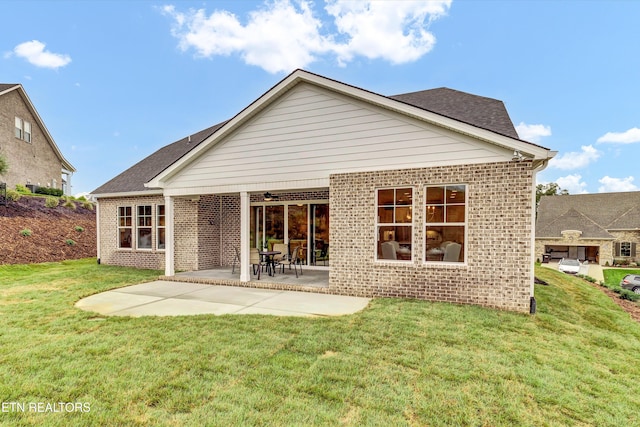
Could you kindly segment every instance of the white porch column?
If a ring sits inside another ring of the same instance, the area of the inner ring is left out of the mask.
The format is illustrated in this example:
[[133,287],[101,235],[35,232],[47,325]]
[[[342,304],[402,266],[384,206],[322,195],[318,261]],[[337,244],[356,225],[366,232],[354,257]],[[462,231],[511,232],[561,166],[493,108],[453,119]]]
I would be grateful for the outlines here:
[[170,196],[165,196],[165,276],[175,276],[174,253],[174,198]]
[[240,194],[241,217],[240,248],[240,282],[247,282],[251,280],[250,269],[250,239],[249,235],[250,227],[250,196],[248,192],[242,191]]

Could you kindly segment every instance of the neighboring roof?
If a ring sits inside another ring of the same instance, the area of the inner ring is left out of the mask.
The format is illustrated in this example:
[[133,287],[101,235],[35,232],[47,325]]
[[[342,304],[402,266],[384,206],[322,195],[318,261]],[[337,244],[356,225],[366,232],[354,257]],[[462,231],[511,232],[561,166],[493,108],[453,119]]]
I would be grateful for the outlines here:
[[[95,190],[93,194],[111,194],[142,191],[148,191],[144,184],[161,174],[171,173],[178,161],[182,159],[181,163],[187,162],[211,142],[210,135],[222,128],[220,135],[231,131],[236,126],[269,103],[275,91],[284,91],[301,80],[324,85],[333,90],[347,90],[351,93],[360,93],[364,100],[374,103],[398,106],[399,110],[413,107],[443,118],[442,120],[452,119],[456,123],[461,123],[491,132],[494,138],[501,135],[535,151],[548,150],[535,144],[520,140],[503,103],[498,100],[470,94],[446,88],[441,88],[391,96],[387,97],[334,80],[302,70],[296,70],[231,119],[197,133],[201,138],[192,135],[192,143],[186,144],[186,137],[161,149]],[[204,140],[208,140],[206,144],[194,151]]]
[[456,120],[458,120],[482,128],[513,138],[520,139],[502,101],[442,87],[434,89],[402,94],[388,97],[403,102]]
[[74,172],[77,170],[71,164],[63,155],[34,106],[21,84],[12,84],[0,83],[0,96],[4,95],[16,89],[23,99],[27,107],[35,118],[46,139],[48,140],[50,145],[61,162],[63,168],[70,172]]
[[640,192],[620,192],[616,193],[607,193],[572,195],[542,196],[537,210],[536,237],[541,238],[562,238],[561,232],[565,230],[582,230],[581,238],[612,238],[611,231],[616,230],[631,230],[640,229]]
[[5,91],[9,89],[14,88],[20,85],[16,84],[8,84],[0,83],[0,94]]
[[130,192],[148,191],[148,189],[143,185],[194,148],[210,136],[227,122],[223,122],[181,139],[160,149],[123,172],[98,188],[91,193],[96,194],[104,194]]

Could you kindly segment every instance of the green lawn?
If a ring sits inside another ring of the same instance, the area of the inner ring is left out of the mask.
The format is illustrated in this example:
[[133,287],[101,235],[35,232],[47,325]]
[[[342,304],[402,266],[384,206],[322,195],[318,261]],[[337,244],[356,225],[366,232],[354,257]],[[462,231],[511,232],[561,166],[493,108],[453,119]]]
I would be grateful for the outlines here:
[[[92,293],[155,278],[156,272],[97,265],[94,259],[28,266],[0,266],[0,424],[61,426],[112,425],[230,425],[529,426],[601,426],[640,425],[638,398],[640,394],[640,324],[633,321],[597,288],[575,277],[542,268],[536,274],[551,285],[537,287],[538,314],[531,316],[468,306],[395,299],[376,299],[362,313],[334,318],[293,318],[256,315],[155,318],[105,318],[73,308],[77,300]],[[90,412],[29,412],[29,403],[42,405],[72,402],[88,405]],[[10,408],[11,402],[25,405],[25,412]]]
[[620,283],[623,278],[628,274],[640,274],[640,270],[636,268],[636,269],[611,268],[610,268],[606,268],[602,270],[606,283],[608,287],[617,287]]

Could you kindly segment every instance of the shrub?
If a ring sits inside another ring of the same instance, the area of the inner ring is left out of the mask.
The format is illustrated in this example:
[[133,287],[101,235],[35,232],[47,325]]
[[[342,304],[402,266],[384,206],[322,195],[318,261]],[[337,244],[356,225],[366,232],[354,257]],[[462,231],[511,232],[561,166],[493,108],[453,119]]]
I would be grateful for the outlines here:
[[57,197],[49,196],[45,198],[45,206],[50,208],[54,208],[58,206],[59,203],[59,199]]
[[85,196],[81,196],[75,199],[82,202],[88,201],[87,200]]
[[21,194],[16,191],[12,190],[7,190],[7,191],[6,195],[8,200],[15,202],[19,200],[20,200],[21,196],[22,198]]
[[82,207],[85,209],[93,211],[94,209],[94,205],[93,203],[88,201],[84,201],[82,204]]
[[76,206],[75,202],[67,198],[62,205],[66,208],[73,209],[71,210],[76,210]]
[[30,189],[25,186],[17,183],[15,187],[17,192],[23,194],[30,194],[32,193]]
[[640,294],[637,294],[632,291],[626,289],[622,289],[620,293],[620,298],[623,299],[627,300],[634,301],[634,302],[640,300]]
[[29,229],[24,229],[20,231],[20,234],[25,237],[27,237],[32,235],[32,231]]
[[78,232],[83,232],[84,230],[84,228],[80,226],[76,226],[75,225],[74,230]]
[[63,195],[63,190],[61,189],[57,189],[45,187],[39,187],[34,191],[38,194],[41,194],[59,197]]
[[76,243],[75,241],[71,239],[67,239],[65,242],[66,244],[70,246],[74,246]]

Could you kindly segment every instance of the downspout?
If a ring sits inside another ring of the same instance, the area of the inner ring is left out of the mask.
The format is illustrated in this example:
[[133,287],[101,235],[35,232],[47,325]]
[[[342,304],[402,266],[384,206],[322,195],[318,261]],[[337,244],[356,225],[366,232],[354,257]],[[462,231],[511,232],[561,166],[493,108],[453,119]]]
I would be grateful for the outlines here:
[[533,207],[531,215],[531,251],[530,286],[530,314],[536,314],[536,300],[534,295],[535,291],[535,231],[537,207],[536,202],[536,191],[537,173],[545,169],[548,165],[549,159],[545,159],[539,164],[533,167],[532,180],[532,205]]
[[97,259],[97,263],[100,264],[101,262],[101,254],[100,241],[101,243],[100,234],[100,206],[98,198],[96,201],[96,241],[97,249],[96,247]]

